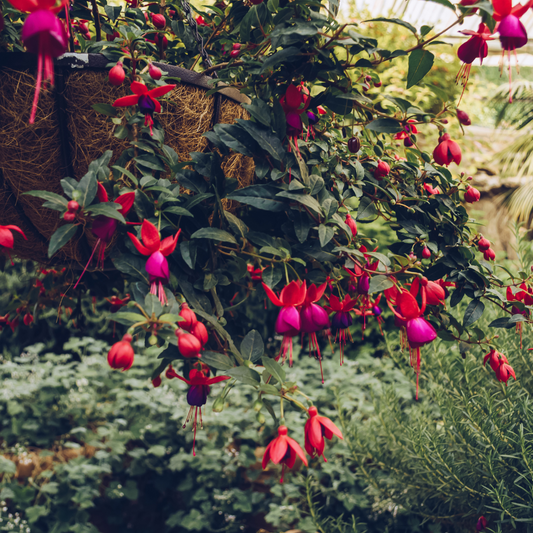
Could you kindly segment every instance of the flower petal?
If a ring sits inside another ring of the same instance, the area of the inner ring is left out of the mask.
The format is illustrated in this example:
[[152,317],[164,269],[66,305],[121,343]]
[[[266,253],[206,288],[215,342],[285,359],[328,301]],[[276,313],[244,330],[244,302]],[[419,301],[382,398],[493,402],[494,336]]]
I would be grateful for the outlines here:
[[282,435],[277,437],[271,442],[271,446],[270,455],[272,462],[278,465],[284,457],[287,451],[288,447],[288,437]]
[[267,295],[273,304],[280,307],[283,307],[283,303],[281,301],[272,290],[270,287],[263,282],[262,285]]
[[300,446],[297,441],[289,437],[286,437],[288,441],[288,443],[292,450],[294,450],[296,453],[300,458],[306,467],[308,463],[305,453]]
[[135,81],[131,83],[130,89],[134,94],[139,96],[144,94],[148,94],[149,92],[145,84]]
[[113,103],[113,107],[125,107],[135,105],[138,103],[139,96],[134,95],[130,95],[128,96],[122,97],[118,99]]
[[160,249],[161,253],[165,256],[167,256],[174,252],[178,241],[179,236],[181,232],[180,228],[177,233],[173,237],[171,236],[166,238],[161,242]]
[[103,185],[99,182],[97,182],[97,197],[100,202],[108,202],[109,200],[107,192]]
[[27,238],[24,233],[18,226],[14,225],[7,225],[2,227],[12,231],[16,231],[17,232],[23,236],[26,241],[27,239]]
[[342,433],[338,427],[328,418],[323,416],[320,416],[316,418],[318,418],[321,425],[332,433],[332,434],[337,436],[338,438],[343,439],[343,437]]
[[146,218],[143,222],[141,229],[141,235],[144,246],[152,253],[160,250],[161,243],[159,233],[156,227],[148,220]]
[[119,203],[122,207],[119,211],[123,216],[127,215],[131,209],[134,203],[135,197],[135,192],[129,192],[119,196],[115,201],[115,203]]
[[151,255],[151,251],[145,247],[143,245],[139,240],[134,234],[128,232],[128,235],[132,241],[137,250],[142,254],[147,256]]
[[158,87],[157,87],[147,92],[153,99],[158,98],[168,93],[176,88],[176,84],[170,84]]
[[420,314],[420,309],[416,300],[412,294],[405,290],[404,290],[397,296],[396,301],[400,308],[401,313],[404,317],[408,319],[417,318]]

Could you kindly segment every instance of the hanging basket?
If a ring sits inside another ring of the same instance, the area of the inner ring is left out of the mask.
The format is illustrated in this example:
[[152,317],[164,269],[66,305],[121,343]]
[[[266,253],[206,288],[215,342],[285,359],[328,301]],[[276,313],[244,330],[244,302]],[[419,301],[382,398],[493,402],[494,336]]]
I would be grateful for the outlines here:
[[[107,117],[94,111],[92,105],[98,103],[112,104],[117,98],[130,94],[128,82],[117,88],[108,83],[107,59],[99,54],[66,54],[56,61],[56,90],[40,94],[35,124],[28,124],[35,86],[36,57],[30,54],[11,53],[0,55],[0,225],[16,224],[25,232],[29,240],[16,239],[16,256],[46,264],[51,262],[47,256],[48,240],[62,222],[57,212],[42,207],[42,200],[22,194],[32,190],[46,190],[62,194],[60,180],[69,175],[78,180],[86,173],[90,162],[99,157],[107,150],[113,150],[115,161],[130,142],[126,140],[120,140],[113,136],[113,125]],[[181,161],[188,161],[190,152],[201,152],[208,149],[208,140],[202,135],[218,123],[232,123],[238,118],[248,118],[248,114],[240,104],[249,100],[231,87],[221,89],[218,95],[207,96],[207,91],[212,88],[208,77],[179,67],[154,63],[170,76],[182,80],[162,103],[162,113],[156,116],[165,130],[165,143],[177,152]],[[222,161],[226,176],[238,179],[241,188],[251,184],[255,171],[253,160],[240,154],[232,154]],[[81,265],[88,259],[89,246],[84,236],[77,241],[73,240],[56,254],[52,262],[76,261]]]

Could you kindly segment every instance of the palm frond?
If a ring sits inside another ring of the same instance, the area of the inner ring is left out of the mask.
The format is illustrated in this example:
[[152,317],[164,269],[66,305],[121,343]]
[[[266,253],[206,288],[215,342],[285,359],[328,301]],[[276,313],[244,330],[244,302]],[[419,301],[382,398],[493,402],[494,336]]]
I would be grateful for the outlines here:
[[517,129],[522,129],[528,125],[533,119],[533,82],[525,80],[514,81],[511,87],[512,101],[512,105],[509,101],[509,86],[506,84],[499,86],[491,100],[492,105],[496,108],[498,112],[496,122],[497,126],[503,125]]
[[[499,152],[494,155],[494,161],[501,169],[502,176],[509,177],[514,176],[518,177],[527,176],[533,176],[533,137],[530,131],[520,136]],[[533,118],[533,100],[532,102],[532,120]]]
[[503,204],[507,207],[508,212],[511,218],[518,222],[524,222],[528,225],[531,220],[533,209],[533,178],[532,180],[520,186],[503,200]]

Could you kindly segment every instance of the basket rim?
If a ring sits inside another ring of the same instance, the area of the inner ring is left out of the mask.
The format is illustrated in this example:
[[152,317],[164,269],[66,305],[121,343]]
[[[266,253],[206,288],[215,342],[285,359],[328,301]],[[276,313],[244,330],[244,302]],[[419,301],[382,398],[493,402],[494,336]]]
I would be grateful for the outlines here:
[[[107,65],[109,61],[103,54],[83,53],[72,53],[68,52],[59,57],[54,61],[56,68],[60,68],[64,71],[70,71],[74,69],[107,70]],[[214,88],[213,78],[207,76],[202,73],[189,70],[181,67],[159,62],[153,62],[154,65],[166,72],[172,77],[180,78],[181,82],[187,84],[203,88],[209,90]],[[0,70],[6,68],[17,70],[35,69],[37,66],[37,55],[29,52],[8,52],[6,53],[0,53]],[[250,99],[234,87],[218,82],[219,93],[238,103],[251,103]]]

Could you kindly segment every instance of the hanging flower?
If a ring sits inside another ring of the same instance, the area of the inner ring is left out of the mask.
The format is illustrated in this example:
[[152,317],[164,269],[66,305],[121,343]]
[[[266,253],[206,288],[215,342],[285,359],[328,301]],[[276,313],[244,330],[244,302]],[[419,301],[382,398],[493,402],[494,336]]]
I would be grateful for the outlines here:
[[120,86],[124,81],[126,75],[123,66],[123,64],[120,60],[109,72],[108,78],[110,83],[114,86]]
[[123,336],[122,340],[114,344],[108,352],[107,360],[111,368],[116,369],[121,369],[124,371],[130,369],[134,361],[134,351],[131,345],[133,339],[131,335],[127,334]]
[[321,299],[326,288],[327,283],[323,283],[319,288],[314,284],[310,285],[307,291],[305,300],[300,310],[301,330],[304,333],[308,333],[309,337],[309,351],[310,355],[314,352],[319,362],[321,371],[322,383],[324,383],[322,364],[322,358],[316,334],[319,331],[330,327],[329,318],[327,311],[316,303]]
[[438,164],[447,166],[454,161],[458,165],[460,164],[462,156],[459,144],[451,139],[449,134],[445,133],[439,139],[439,143],[433,153],[434,160]]
[[179,328],[174,331],[176,332],[178,348],[181,354],[186,358],[193,358],[200,357],[200,352],[202,349],[202,345],[199,339],[191,333],[187,332]]
[[295,463],[297,455],[307,467],[308,462],[304,452],[298,443],[293,439],[287,436],[288,430],[286,426],[280,426],[278,429],[278,436],[271,441],[266,448],[262,462],[262,468],[265,469],[270,460],[275,464],[281,464],[283,465],[280,483],[283,483],[285,471],[286,467],[292,469]]
[[438,187],[433,188],[430,183],[425,182],[423,185],[424,188],[429,195],[436,195],[440,194],[440,191]]
[[323,416],[319,416],[316,406],[311,406],[308,410],[309,417],[306,422],[304,430],[305,436],[305,450],[311,458],[318,456],[322,456],[325,462],[328,462],[324,455],[325,443],[324,437],[330,441],[334,435],[343,440],[343,434],[334,423],[328,418]]
[[200,370],[193,368],[189,374],[189,379],[186,379],[176,373],[171,365],[170,365],[165,374],[168,379],[176,378],[187,383],[190,387],[187,396],[187,403],[191,406],[187,415],[183,428],[193,419],[193,446],[192,451],[194,456],[196,455],[195,450],[195,443],[198,424],[198,416],[199,414],[200,429],[203,429],[202,412],[201,413],[202,406],[206,404],[211,385],[230,379],[230,376],[219,376],[211,378],[208,377],[209,367],[200,363]]
[[485,355],[483,364],[485,366],[488,360],[492,369],[495,373],[497,380],[501,382],[507,383],[511,375],[516,381],[516,376],[514,370],[509,364],[506,356],[498,352],[493,348],[489,353]]
[[18,10],[30,13],[23,25],[21,37],[27,52],[38,54],[37,77],[35,91],[29,123],[34,123],[41,86],[48,88],[54,87],[54,70],[53,59],[64,54],[67,48],[67,36],[63,24],[54,14],[60,11],[69,1],[63,0],[59,2],[47,0],[8,0]]
[[461,110],[457,109],[456,114],[457,112],[457,117],[460,124],[464,126],[468,126],[471,125],[471,119],[470,119],[468,114],[465,112]]
[[357,226],[356,222],[353,218],[348,212],[345,219],[345,224],[349,227],[353,237],[356,237],[357,233]]
[[[524,282],[520,286],[520,290],[514,293],[512,289],[509,285],[506,290],[506,298],[508,302],[521,302],[527,305],[533,305],[533,298],[530,293],[531,289],[530,290]],[[521,315],[526,317],[529,316],[529,309],[521,309],[517,306],[513,305],[511,311],[513,315]],[[520,335],[520,347],[522,350],[523,325],[523,321],[516,321],[515,331]]]
[[466,30],[459,32],[468,35],[472,35],[469,39],[459,47],[457,53],[458,57],[463,63],[456,77],[456,83],[462,85],[463,89],[459,101],[460,102],[466,88],[468,81],[472,64],[475,59],[479,57],[481,65],[483,60],[488,54],[488,48],[487,41],[494,39],[491,35],[490,29],[484,23],[480,23],[477,32],[470,30]]
[[395,134],[394,139],[397,140],[404,140],[404,146],[409,147],[414,144],[410,137],[418,133],[417,127],[413,124],[417,121],[413,119],[408,119],[406,123],[404,123],[402,131]]
[[464,198],[465,202],[470,203],[474,203],[480,200],[480,191],[475,188],[469,185],[468,185],[464,195]]
[[190,308],[186,302],[182,303],[181,308],[179,315],[183,320],[179,322],[179,326],[189,332],[194,328],[198,321],[195,313]]
[[310,97],[309,90],[304,86],[302,82],[298,87],[291,83],[287,88],[284,96],[280,99],[280,103],[285,113],[286,117],[287,127],[286,131],[289,138],[292,138],[297,148],[297,137],[303,132],[303,123],[300,115],[306,111],[310,103],[311,98]]
[[377,180],[381,180],[390,173],[390,165],[387,163],[381,160],[379,160],[378,164],[375,170],[374,171],[374,176]]
[[480,516],[476,524],[476,531],[479,532],[484,531],[486,528],[488,523],[485,517],[484,516]]
[[301,323],[301,317],[296,307],[304,303],[307,290],[305,281],[292,281],[282,289],[279,298],[265,283],[261,283],[267,295],[273,304],[282,308],[279,313],[276,322],[275,329],[278,334],[283,335],[283,340],[281,348],[276,360],[277,361],[281,356],[284,363],[288,352],[289,354],[289,365],[292,366],[292,361],[293,345],[292,338],[300,333]]
[[328,300],[328,306],[325,306],[329,313],[334,313],[331,323],[332,327],[336,330],[335,339],[336,343],[338,338],[340,349],[340,365],[342,366],[344,359],[344,349],[347,342],[347,337],[353,342],[349,329],[353,322],[353,319],[351,314],[357,302],[357,299],[353,299],[347,294],[342,301],[336,295],[331,295]]
[[27,238],[22,230],[18,226],[12,225],[0,226],[0,250],[6,253],[10,259],[12,265],[14,265],[10,253],[14,246],[14,237],[12,232],[15,231],[22,235],[26,241]]
[[149,256],[145,267],[150,279],[151,287],[150,293],[158,295],[160,302],[165,306],[168,302],[163,286],[163,284],[168,283],[170,277],[169,270],[169,266],[166,257],[171,254],[175,250],[181,230],[180,228],[175,235],[161,240],[157,229],[152,223],[145,219],[141,228],[141,232],[142,244],[136,236],[131,233],[128,234],[134,245],[141,254]]
[[134,95],[125,96],[118,99],[113,103],[113,107],[126,107],[134,105],[138,106],[140,112],[145,115],[145,126],[149,126],[151,135],[153,135],[153,112],[161,113],[161,105],[157,98],[163,96],[176,88],[175,84],[160,86],[150,90],[142,83],[135,81],[131,84],[130,88]]
[[445,305],[445,301],[446,297],[445,289],[438,283],[431,281],[424,277],[420,280],[417,276],[413,281],[411,285],[410,291],[412,295],[416,297],[419,291],[419,287],[425,287],[426,299],[426,303],[430,305]]

